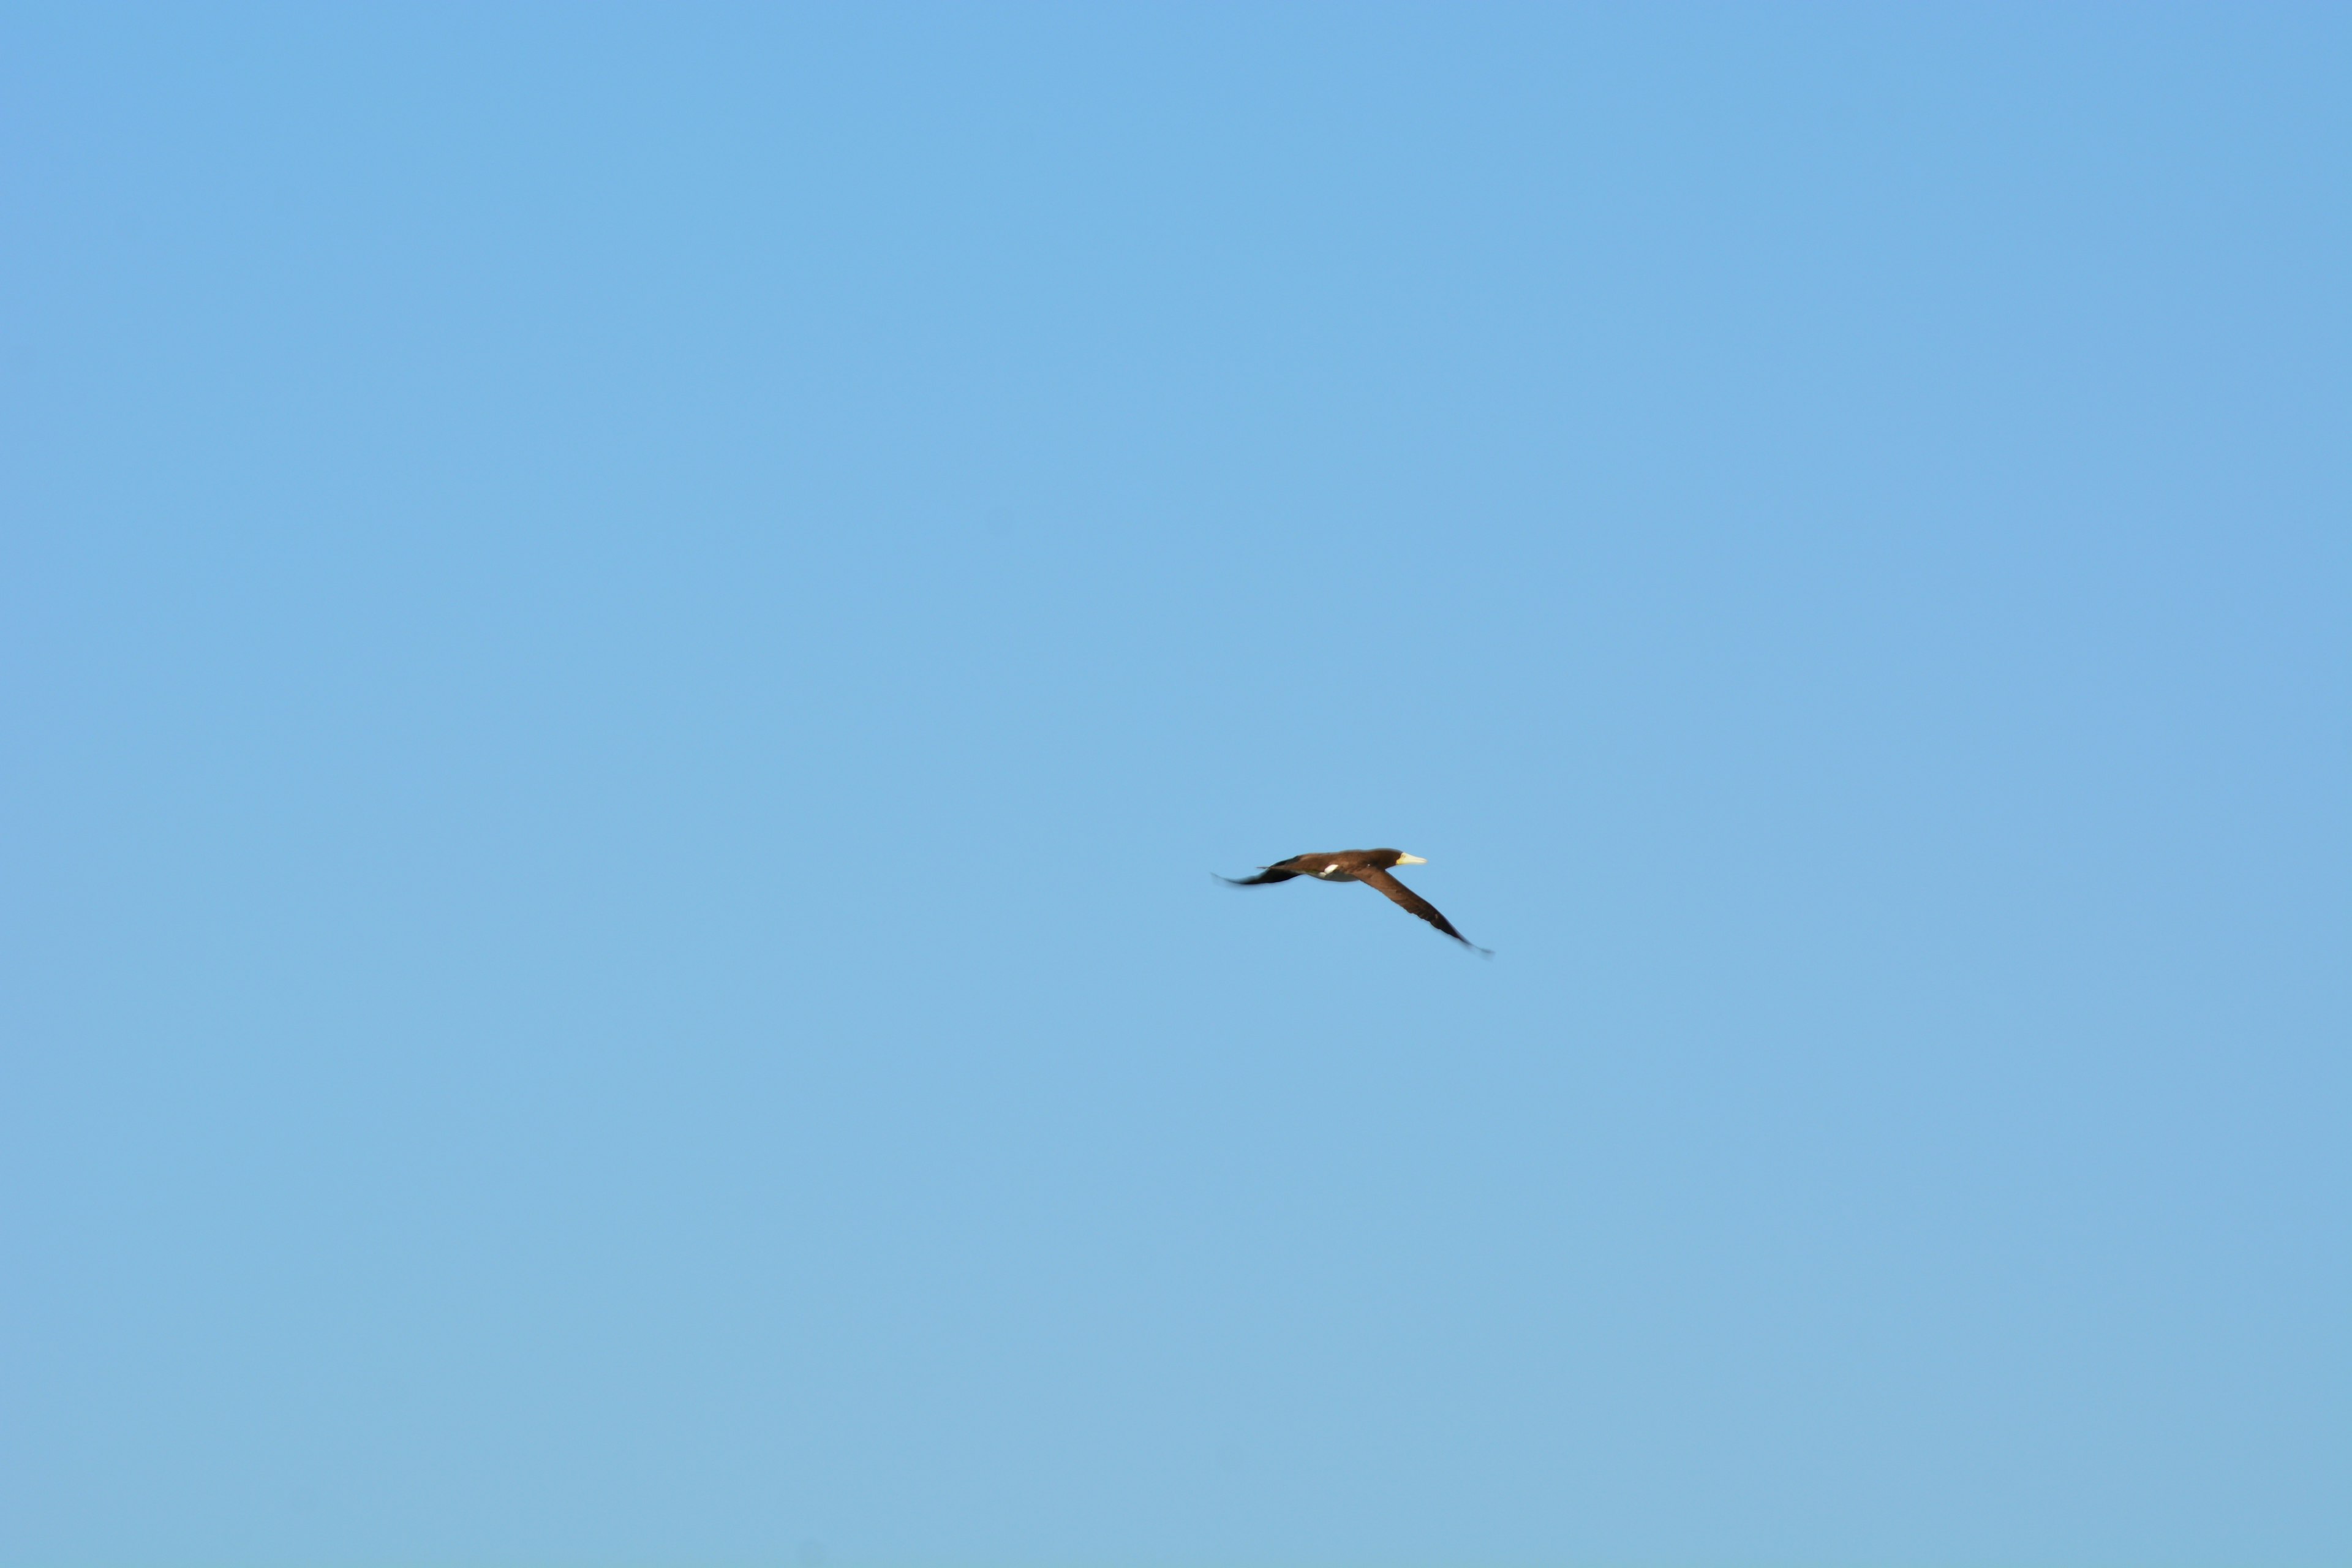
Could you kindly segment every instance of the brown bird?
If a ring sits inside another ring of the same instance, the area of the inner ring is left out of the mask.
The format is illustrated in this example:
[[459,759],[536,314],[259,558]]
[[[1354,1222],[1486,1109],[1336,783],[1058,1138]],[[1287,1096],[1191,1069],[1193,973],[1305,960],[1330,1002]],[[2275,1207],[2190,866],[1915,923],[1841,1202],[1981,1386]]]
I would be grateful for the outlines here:
[[1218,879],[1236,887],[1279,883],[1305,875],[1330,882],[1355,880],[1366,884],[1446,935],[1481,953],[1492,953],[1469,942],[1435,907],[1389,874],[1392,867],[1427,863],[1423,858],[1391,848],[1381,848],[1299,855],[1261,868],[1260,874],[1250,879]]

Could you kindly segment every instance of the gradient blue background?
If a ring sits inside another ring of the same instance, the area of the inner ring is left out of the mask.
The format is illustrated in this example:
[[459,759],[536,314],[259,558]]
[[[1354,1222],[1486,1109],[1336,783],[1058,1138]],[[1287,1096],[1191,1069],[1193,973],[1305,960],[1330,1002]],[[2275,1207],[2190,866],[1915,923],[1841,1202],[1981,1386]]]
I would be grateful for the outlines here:
[[[583,8],[11,6],[4,17],[7,948],[0,1557],[22,1564],[2341,1564],[2352,1556],[2352,13],[2329,9]],[[1497,958],[1480,962],[1360,889],[1213,885],[1291,852],[1368,844],[1425,855],[1412,880]]]

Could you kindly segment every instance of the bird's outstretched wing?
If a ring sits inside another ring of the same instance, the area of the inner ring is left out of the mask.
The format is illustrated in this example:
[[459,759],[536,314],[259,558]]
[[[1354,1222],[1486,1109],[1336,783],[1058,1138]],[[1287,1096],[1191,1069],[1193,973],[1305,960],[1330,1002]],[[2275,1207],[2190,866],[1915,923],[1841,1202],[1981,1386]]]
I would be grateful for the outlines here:
[[1265,868],[1259,875],[1247,879],[1232,879],[1218,877],[1220,880],[1234,886],[1249,886],[1276,883],[1291,879],[1301,874],[1297,872]]
[[1436,908],[1383,869],[1373,868],[1358,873],[1358,879],[1374,889],[1408,911],[1423,920],[1446,935],[1480,952],[1488,952],[1468,942]]

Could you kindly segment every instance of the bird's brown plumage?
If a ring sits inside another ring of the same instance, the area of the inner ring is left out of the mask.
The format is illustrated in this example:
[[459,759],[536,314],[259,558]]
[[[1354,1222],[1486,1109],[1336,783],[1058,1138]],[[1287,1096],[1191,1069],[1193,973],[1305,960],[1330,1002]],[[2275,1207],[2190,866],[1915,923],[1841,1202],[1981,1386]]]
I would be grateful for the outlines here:
[[1355,880],[1364,883],[1444,934],[1482,953],[1488,952],[1468,942],[1436,908],[1391,875],[1391,869],[1407,858],[1399,850],[1387,848],[1298,855],[1262,868],[1259,875],[1247,879],[1219,879],[1236,886],[1267,885],[1307,876],[1328,881]]
[[1357,879],[1376,889],[1403,909],[1426,921],[1444,933],[1466,945],[1472,945],[1436,908],[1397,879],[1386,870],[1374,868],[1359,873]]

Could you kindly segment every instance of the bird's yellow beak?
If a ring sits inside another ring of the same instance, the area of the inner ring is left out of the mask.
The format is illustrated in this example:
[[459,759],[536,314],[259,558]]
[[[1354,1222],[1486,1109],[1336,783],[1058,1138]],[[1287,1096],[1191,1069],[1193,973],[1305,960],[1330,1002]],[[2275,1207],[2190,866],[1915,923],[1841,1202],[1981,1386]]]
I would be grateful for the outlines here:
[[1427,864],[1426,860],[1423,858],[1408,854],[1401,854],[1397,865],[1412,865]]

